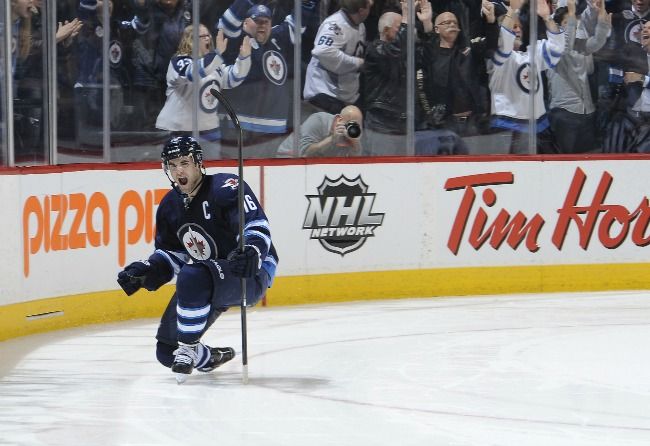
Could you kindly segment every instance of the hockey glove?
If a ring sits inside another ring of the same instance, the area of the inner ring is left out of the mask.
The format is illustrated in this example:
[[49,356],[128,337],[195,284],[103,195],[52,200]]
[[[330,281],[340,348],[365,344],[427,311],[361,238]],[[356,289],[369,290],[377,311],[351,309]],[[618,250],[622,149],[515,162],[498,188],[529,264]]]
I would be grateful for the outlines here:
[[231,271],[235,276],[245,278],[250,278],[255,276],[261,265],[260,254],[257,248],[251,245],[245,245],[242,252],[238,249],[232,251],[227,257]]
[[162,260],[154,254],[147,260],[133,262],[118,274],[117,282],[127,295],[131,295],[143,287],[150,291],[154,291],[164,284],[171,280],[173,273],[170,267],[165,260]]
[[142,287],[146,278],[147,274],[151,267],[148,261],[136,261],[127,266],[124,270],[118,273],[117,281],[120,286],[128,296],[132,295]]

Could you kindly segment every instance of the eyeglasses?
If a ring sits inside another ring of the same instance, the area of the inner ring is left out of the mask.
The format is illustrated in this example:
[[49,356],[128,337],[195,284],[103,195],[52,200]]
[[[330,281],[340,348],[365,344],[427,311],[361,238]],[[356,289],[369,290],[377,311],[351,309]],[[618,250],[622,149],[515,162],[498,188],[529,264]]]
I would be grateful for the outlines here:
[[455,20],[448,20],[441,22],[435,26],[445,26],[445,27],[449,26],[453,24],[454,25],[458,25],[458,22]]

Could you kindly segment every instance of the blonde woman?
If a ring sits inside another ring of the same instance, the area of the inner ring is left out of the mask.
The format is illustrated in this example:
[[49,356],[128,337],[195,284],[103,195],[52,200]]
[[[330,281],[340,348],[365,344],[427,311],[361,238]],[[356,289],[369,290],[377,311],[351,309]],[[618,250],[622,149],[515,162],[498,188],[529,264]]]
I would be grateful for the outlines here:
[[251,61],[251,45],[249,37],[244,38],[237,61],[231,65],[225,65],[221,56],[227,45],[227,41],[220,30],[216,38],[216,48],[211,34],[206,26],[200,24],[198,58],[196,62],[192,59],[193,41],[193,25],[185,28],[176,55],[171,59],[167,73],[166,101],[157,118],[156,128],[171,131],[173,136],[184,135],[191,135],[194,103],[194,78],[199,77],[199,91],[198,128],[204,149],[209,158],[218,158],[220,154],[220,140],[219,119],[216,111],[218,104],[217,99],[210,94],[210,89],[214,88],[220,90],[233,88],[241,84],[249,72]]

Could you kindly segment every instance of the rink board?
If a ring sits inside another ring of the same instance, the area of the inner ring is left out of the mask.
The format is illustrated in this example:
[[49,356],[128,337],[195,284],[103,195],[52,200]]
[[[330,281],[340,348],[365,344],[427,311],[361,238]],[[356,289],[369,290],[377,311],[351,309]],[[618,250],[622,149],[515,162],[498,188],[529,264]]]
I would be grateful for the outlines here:
[[[645,174],[650,157],[627,159],[462,158],[357,160],[345,164],[332,160],[315,164],[302,160],[247,166],[245,178],[264,203],[280,258],[278,275],[266,298],[267,306],[382,298],[650,288],[648,249],[650,242],[650,187]],[[5,206],[0,219],[0,230],[12,235],[0,249],[2,255],[0,301],[0,339],[69,326],[160,315],[173,289],[172,285],[153,293],[141,292],[129,299],[116,289],[115,275],[127,262],[148,256],[152,250],[156,206],[169,187],[157,164],[93,166],[93,171],[73,167],[23,169],[0,176]],[[234,166],[214,163],[207,171],[237,171]]]

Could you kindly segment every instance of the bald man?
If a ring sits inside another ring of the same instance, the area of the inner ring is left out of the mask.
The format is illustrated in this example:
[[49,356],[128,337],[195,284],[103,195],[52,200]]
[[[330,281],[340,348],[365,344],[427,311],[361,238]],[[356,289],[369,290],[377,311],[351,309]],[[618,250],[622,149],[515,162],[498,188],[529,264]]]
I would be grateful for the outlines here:
[[345,157],[361,155],[362,149],[361,139],[363,118],[361,110],[357,106],[350,105],[345,107],[336,115],[325,112],[318,112],[309,116],[301,126],[301,136],[298,149],[294,151],[294,135],[289,135],[278,148],[277,157],[291,157],[295,156],[310,157]]

